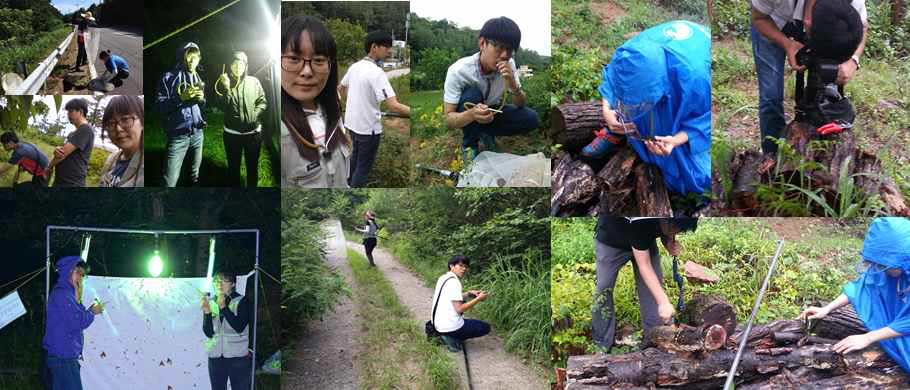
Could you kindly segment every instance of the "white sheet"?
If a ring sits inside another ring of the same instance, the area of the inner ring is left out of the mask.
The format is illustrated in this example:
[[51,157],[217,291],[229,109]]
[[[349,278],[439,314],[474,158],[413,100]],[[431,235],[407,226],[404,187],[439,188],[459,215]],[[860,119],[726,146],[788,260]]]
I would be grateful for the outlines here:
[[[106,309],[83,334],[85,338],[81,376],[84,389],[96,390],[185,389],[210,389],[207,358],[203,345],[205,336],[202,330],[203,315],[200,304],[200,292],[206,291],[204,277],[171,279],[161,278],[124,278],[87,276],[84,285],[83,302],[87,307],[96,297],[106,304]],[[236,291],[243,296],[247,280],[253,273],[238,277]]]

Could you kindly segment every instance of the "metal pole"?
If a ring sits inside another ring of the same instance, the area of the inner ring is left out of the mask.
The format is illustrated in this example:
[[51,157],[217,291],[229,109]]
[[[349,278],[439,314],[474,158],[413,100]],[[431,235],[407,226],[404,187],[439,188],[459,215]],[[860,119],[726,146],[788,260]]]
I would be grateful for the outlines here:
[[255,256],[255,271],[254,294],[254,310],[253,335],[252,374],[251,372],[252,378],[251,382],[252,386],[251,390],[255,390],[256,380],[255,376],[256,366],[257,335],[258,321],[258,299],[259,275],[259,242],[260,234],[258,229],[256,229],[255,234],[256,239]]
[[143,230],[133,229],[111,228],[100,228],[76,226],[69,226],[49,225],[47,229],[60,230],[85,231],[122,233],[143,234],[148,234],[152,235],[157,234],[209,234],[232,233],[258,233],[258,229],[234,229],[212,230]]
[[779,240],[775,255],[772,260],[768,273],[765,278],[761,289],[756,299],[751,315],[744,332],[743,332],[739,347],[735,356],[732,366],[729,371],[727,377],[724,387],[724,390],[730,390],[733,382],[738,364],[745,346],[748,340],[748,336],[751,330],[753,322],[761,303],[762,298],[765,293],[774,270],[782,248],[783,240]]
[[50,254],[50,247],[49,249],[50,241],[50,235],[51,227],[47,225],[46,230],[46,259],[45,257],[46,265],[46,301],[45,303],[47,307],[49,299],[49,293],[50,273],[51,269]]

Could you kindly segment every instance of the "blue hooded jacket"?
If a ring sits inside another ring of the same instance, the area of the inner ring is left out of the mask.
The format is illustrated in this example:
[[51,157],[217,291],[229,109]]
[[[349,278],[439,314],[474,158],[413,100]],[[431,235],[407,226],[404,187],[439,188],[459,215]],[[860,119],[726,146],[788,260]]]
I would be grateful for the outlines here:
[[[857,280],[849,283],[844,287],[843,291],[868,330],[872,331],[887,327],[903,335],[910,335],[910,277],[910,219],[895,217],[876,218],[870,226],[865,238],[862,253],[863,261],[872,264]],[[906,372],[910,372],[910,337],[902,336],[878,342],[880,347],[902,366]],[[902,271],[900,277],[893,277],[886,272],[887,269],[898,269]]]
[[110,54],[108,58],[105,62],[105,66],[107,70],[112,73],[116,73],[118,70],[122,70],[129,71],[129,66],[126,60],[118,55]]
[[83,335],[82,331],[90,326],[94,319],[94,314],[76,301],[75,288],[70,281],[70,277],[77,263],[83,260],[78,256],[68,256],[57,261],[56,265],[59,275],[57,282],[50,294],[47,307],[46,330],[42,346],[48,351],[48,355],[61,358],[78,358],[82,355],[83,343]]
[[190,134],[203,131],[196,126],[204,121],[201,108],[206,103],[202,101],[183,102],[180,98],[178,91],[178,86],[185,81],[188,85],[202,80],[197,73],[192,74],[187,71],[184,59],[185,53],[190,48],[199,48],[195,43],[189,42],[177,51],[177,65],[171,70],[165,73],[162,79],[158,84],[156,94],[157,109],[163,117],[165,130],[168,135],[179,135]]
[[623,107],[636,107],[637,114],[625,119],[634,122],[642,136],[672,136],[684,130],[690,141],[674,148],[669,156],[659,156],[649,153],[641,141],[629,139],[630,144],[644,161],[659,166],[669,190],[685,195],[692,193],[705,193],[711,186],[710,142],[711,138],[711,76],[710,31],[704,26],[687,21],[672,21],[649,28],[616,49],[610,64],[603,69],[603,81],[599,89],[601,96],[610,103],[612,109],[618,109],[621,101]]

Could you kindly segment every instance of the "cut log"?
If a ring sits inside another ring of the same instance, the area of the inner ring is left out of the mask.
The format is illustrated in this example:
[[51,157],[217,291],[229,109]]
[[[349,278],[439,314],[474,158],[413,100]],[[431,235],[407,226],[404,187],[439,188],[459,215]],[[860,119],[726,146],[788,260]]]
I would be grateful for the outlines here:
[[766,381],[738,386],[737,390],[801,390],[805,389],[818,390],[865,389],[905,389],[908,378],[901,373],[894,375],[885,375],[867,370],[851,373],[844,375],[832,376],[822,370],[808,369],[797,369],[792,372],[786,371],[772,377]]
[[649,171],[648,164],[640,164],[634,169],[635,173],[635,191],[636,201],[639,212],[637,216],[660,217],[673,217],[673,213],[665,183],[659,168],[652,166]]
[[[779,320],[768,324],[756,325],[751,329],[747,343],[747,348],[769,348],[783,346],[775,341],[772,334],[786,332],[793,333],[804,334],[804,322],[797,320]],[[730,342],[734,345],[733,348],[738,347],[744,327],[736,330],[732,335]]]
[[757,208],[758,202],[756,194],[757,184],[760,179],[758,169],[763,160],[762,153],[755,151],[747,151],[742,155],[737,157],[733,165],[737,167],[736,173],[733,177],[732,200],[734,209],[743,210],[752,210]]
[[697,294],[692,299],[687,302],[685,307],[680,314],[680,321],[686,324],[704,329],[716,324],[721,326],[724,330],[726,335],[732,335],[735,331],[737,323],[735,308],[731,305],[725,302],[716,296],[704,294]]
[[604,189],[601,193],[600,206],[600,212],[605,212],[615,215],[630,215],[629,211],[634,209],[634,205],[631,198],[634,187],[633,168],[640,161],[634,150],[630,147],[624,146],[617,151],[597,174],[604,184]]
[[593,170],[585,163],[574,159],[566,152],[556,156],[557,160],[552,178],[551,211],[551,216],[567,216],[586,213],[593,203],[595,204],[600,195],[601,187],[600,179],[594,175]]
[[605,126],[601,102],[596,101],[576,103],[567,103],[556,106],[552,112],[551,119],[551,131],[554,143],[563,145],[563,149],[575,154],[594,139],[594,132],[599,130]]
[[845,305],[833,311],[823,318],[813,321],[812,329],[817,336],[830,339],[839,340],[852,335],[862,334],[867,332],[865,325],[859,318],[851,305]]
[[643,342],[646,347],[655,347],[670,351],[686,352],[709,351],[718,349],[724,346],[727,336],[726,330],[719,325],[712,325],[706,328],[697,327],[681,324],[678,326],[659,326],[648,330],[645,335]]
[[[698,354],[697,356],[679,355],[656,348],[649,348],[642,351],[614,356],[595,355],[573,356],[568,359],[567,374],[570,382],[575,381],[591,385],[593,384],[611,386],[622,383],[643,386],[681,386],[724,377],[732,364],[737,351],[725,349]],[[742,379],[754,378],[763,374],[776,373],[785,368],[810,367],[827,370],[837,370],[844,366],[839,354],[830,351],[829,347],[807,346],[802,348],[795,348],[792,352],[775,356],[768,354],[757,354],[753,351],[744,351],[737,370],[737,376]]]

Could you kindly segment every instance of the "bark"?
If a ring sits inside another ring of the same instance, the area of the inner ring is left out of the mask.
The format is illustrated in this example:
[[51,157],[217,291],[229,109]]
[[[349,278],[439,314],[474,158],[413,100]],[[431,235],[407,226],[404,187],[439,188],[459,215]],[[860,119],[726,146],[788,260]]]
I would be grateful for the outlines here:
[[840,340],[848,336],[866,333],[867,329],[856,313],[851,305],[845,305],[833,311],[823,318],[813,321],[812,329],[817,336],[829,339]]
[[704,328],[681,324],[677,326],[659,326],[651,329],[646,333],[644,342],[646,346],[655,347],[670,351],[688,352],[705,351],[715,350],[723,347],[727,337],[727,333],[721,325],[712,325]]
[[724,330],[726,335],[732,335],[736,328],[737,322],[735,308],[718,297],[712,295],[698,294],[688,302],[680,315],[680,320],[684,323],[704,329],[716,324],[721,326]]
[[558,105],[552,112],[552,132],[554,143],[562,145],[565,150],[575,153],[594,139],[594,132],[599,130],[605,126],[602,110],[602,103],[598,101],[570,103]]
[[573,159],[567,152],[556,156],[557,160],[552,178],[551,211],[550,216],[569,216],[583,214],[596,202],[602,190],[602,184],[591,168],[582,161]]
[[617,151],[600,170],[597,175],[604,184],[604,188],[600,195],[600,212],[606,212],[616,215],[629,215],[628,211],[634,209],[632,198],[634,187],[633,169],[640,160],[632,147],[624,146]]
[[757,208],[758,204],[756,193],[757,188],[756,184],[760,179],[758,169],[763,160],[762,153],[755,151],[747,151],[735,159],[733,164],[736,168],[736,172],[733,177],[732,198],[733,208],[739,210],[752,210]]
[[659,168],[654,166],[650,167],[650,173],[647,164],[640,164],[635,169],[635,192],[637,207],[640,213],[636,216],[662,217],[673,217],[673,211],[670,203],[669,196],[664,180]]

